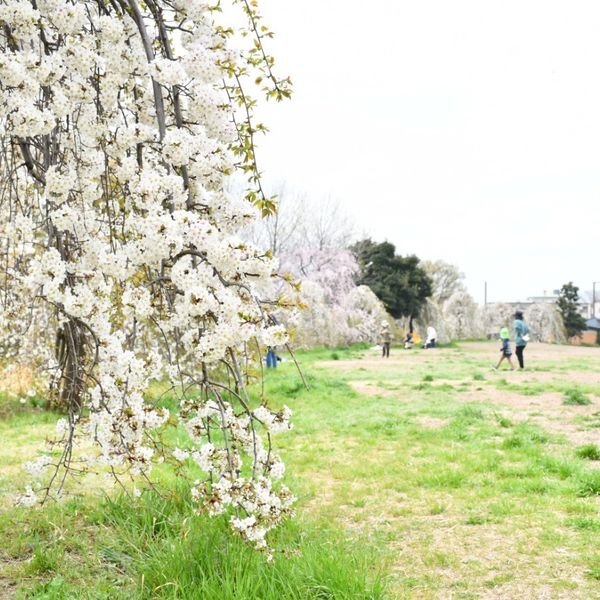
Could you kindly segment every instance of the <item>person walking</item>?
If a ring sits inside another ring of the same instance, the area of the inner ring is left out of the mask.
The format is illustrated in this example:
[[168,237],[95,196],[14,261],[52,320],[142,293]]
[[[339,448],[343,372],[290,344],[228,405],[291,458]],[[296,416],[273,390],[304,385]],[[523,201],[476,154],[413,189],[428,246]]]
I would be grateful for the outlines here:
[[382,357],[389,358],[391,341],[392,338],[388,322],[383,320],[382,325],[381,335],[382,343]]
[[509,339],[510,335],[508,328],[505,327],[500,330],[500,340],[502,344],[500,351],[501,352],[501,356],[496,366],[492,366],[493,371],[498,369],[505,358],[509,363],[512,371],[516,370],[512,361],[512,352]]
[[516,311],[514,324],[515,336],[516,355],[518,360],[520,369],[524,369],[524,358],[523,354],[529,340],[529,328],[524,320],[522,311]]

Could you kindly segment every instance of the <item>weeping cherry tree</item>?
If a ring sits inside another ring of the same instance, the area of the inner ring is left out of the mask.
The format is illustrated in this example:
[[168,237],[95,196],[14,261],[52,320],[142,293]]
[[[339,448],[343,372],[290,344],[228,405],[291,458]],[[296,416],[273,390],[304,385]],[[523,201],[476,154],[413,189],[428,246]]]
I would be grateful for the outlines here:
[[[4,335],[35,336],[40,324],[51,330],[54,352],[44,366],[51,392],[67,414],[58,423],[49,451],[26,465],[33,479],[20,501],[30,506],[60,493],[68,476],[106,470],[127,489],[126,478],[155,487],[154,465],[167,462],[183,478],[199,467],[204,475],[192,483],[191,492],[196,508],[212,515],[229,514],[232,527],[257,548],[268,548],[264,535],[290,513],[293,497],[280,482],[285,467],[272,448],[272,436],[290,428],[290,411],[251,405],[245,384],[249,361],[260,361],[260,348],[285,342],[286,332],[271,319],[270,313],[278,303],[258,295],[278,268],[272,255],[241,241],[236,234],[259,212],[271,212],[274,202],[263,195],[254,154],[254,137],[265,128],[254,121],[255,100],[248,95],[247,81],[276,101],[290,96],[290,80],[275,78],[272,57],[264,51],[263,41],[272,35],[263,22],[255,1],[230,0],[229,15],[236,9],[244,17],[241,29],[226,25],[219,2],[212,6],[196,0],[1,0],[0,5],[0,97],[2,127],[0,138],[0,241],[3,253],[0,317]],[[180,408],[173,414],[145,399],[151,380],[167,380]],[[184,427],[191,439],[185,448],[170,447],[161,434],[167,427]],[[245,197],[228,194],[227,179],[238,169],[247,175],[249,186]],[[80,443],[93,441],[95,453],[78,451]]]

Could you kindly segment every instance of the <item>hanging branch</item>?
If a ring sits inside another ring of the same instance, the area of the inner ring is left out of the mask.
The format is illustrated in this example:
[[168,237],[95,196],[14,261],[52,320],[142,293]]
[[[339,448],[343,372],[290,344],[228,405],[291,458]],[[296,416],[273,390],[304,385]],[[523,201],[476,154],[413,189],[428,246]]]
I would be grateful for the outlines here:
[[[264,32],[254,26],[255,48],[233,61],[222,30],[213,23],[213,10],[200,4],[159,0],[83,0],[67,3],[59,16],[53,3],[16,3],[0,35],[0,88],[7,110],[0,140],[3,287],[0,314],[0,348],[5,324],[25,332],[14,350],[31,359],[31,345],[39,349],[39,373],[46,373],[46,383],[56,388],[56,402],[65,412],[48,447],[57,453],[43,455],[25,465],[33,480],[20,501],[28,505],[55,498],[70,476],[107,471],[129,495],[131,483],[162,493],[153,475],[154,466],[166,461],[181,478],[191,478],[190,460],[206,474],[198,485],[190,483],[195,509],[229,516],[231,527],[256,548],[269,551],[265,535],[292,512],[293,496],[280,482],[285,468],[273,449],[272,436],[290,429],[290,409],[271,410],[263,394],[256,408],[243,374],[243,362],[253,358],[237,350],[251,343],[285,344],[285,329],[269,320],[270,311],[284,308],[283,303],[258,300],[273,276],[275,263],[270,254],[238,240],[236,233],[252,219],[249,205],[227,193],[227,176],[234,170],[236,146],[231,142],[231,123],[236,119],[240,144],[246,145],[240,166],[262,193],[254,148],[254,134],[267,128],[252,123],[254,103],[242,88],[242,77],[272,78],[276,95],[286,98],[286,84],[274,80],[271,58],[261,48]],[[146,397],[152,379],[165,380],[180,404],[174,414]],[[186,449],[173,448],[165,431],[172,427],[182,427],[190,434]],[[79,445],[82,440],[94,440],[96,455],[82,458]],[[42,329],[54,341],[55,356],[43,345],[36,338]],[[234,115],[239,106],[245,111],[244,125]],[[31,65],[32,50],[39,61]]]

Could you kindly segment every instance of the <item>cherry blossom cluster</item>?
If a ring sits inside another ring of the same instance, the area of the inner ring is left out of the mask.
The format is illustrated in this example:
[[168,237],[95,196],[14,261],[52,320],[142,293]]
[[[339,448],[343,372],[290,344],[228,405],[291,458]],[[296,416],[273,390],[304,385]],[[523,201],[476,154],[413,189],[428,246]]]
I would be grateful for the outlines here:
[[[429,298],[416,323],[417,330],[423,334],[428,325],[434,325],[440,341],[472,339],[484,339],[498,334],[502,327],[513,328],[515,305],[508,303],[491,303],[479,306],[465,289],[457,289],[444,302]],[[532,303],[524,311],[525,319],[529,326],[533,340],[550,343],[564,343],[566,338],[561,318],[556,306],[552,304]]]
[[368,286],[356,286],[354,278],[358,270],[358,264],[350,251],[343,248],[313,249],[305,248],[298,248],[291,252],[282,253],[282,257],[288,270],[301,281],[299,297],[304,306],[303,310],[289,312],[284,318],[292,336],[293,342],[302,347],[328,346],[337,347],[360,342],[377,343],[380,339],[381,324],[390,318],[383,304]]
[[[6,249],[0,324],[8,333],[17,321],[38,323],[22,331],[33,335],[43,326],[52,330],[53,356],[45,362],[52,390],[68,413],[58,424],[54,452],[26,465],[35,480],[21,499],[27,505],[43,499],[72,472],[96,468],[109,470],[119,481],[128,474],[153,486],[152,469],[155,464],[168,461],[181,473],[194,473],[193,496],[199,510],[230,514],[232,527],[259,548],[266,548],[265,534],[291,512],[292,495],[280,482],[285,467],[270,445],[272,436],[291,427],[289,409],[273,410],[264,402],[256,409],[245,390],[244,361],[252,359],[247,348],[286,343],[287,334],[268,314],[271,306],[259,296],[278,266],[274,257],[237,237],[255,216],[254,191],[241,198],[228,192],[228,180],[238,167],[247,172],[254,131],[240,82],[254,68],[270,74],[273,61],[263,53],[266,67],[254,49],[251,61],[229,47],[230,29],[216,25],[214,8],[198,0],[0,0],[0,98],[2,177],[0,245]],[[151,380],[168,381],[181,406],[175,414],[145,399]],[[190,435],[186,449],[168,448],[161,435],[166,427],[182,425]],[[97,453],[77,459],[76,440],[93,439]],[[255,9],[246,4],[247,16],[256,19]]]

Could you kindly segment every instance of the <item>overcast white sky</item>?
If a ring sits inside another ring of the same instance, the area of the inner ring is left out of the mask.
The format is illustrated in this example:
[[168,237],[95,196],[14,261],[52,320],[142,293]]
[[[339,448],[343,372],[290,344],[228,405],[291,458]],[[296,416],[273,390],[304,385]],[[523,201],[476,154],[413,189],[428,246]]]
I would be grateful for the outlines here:
[[269,181],[283,181],[312,195],[337,197],[363,230],[374,239],[394,242],[400,254],[413,253],[424,259],[440,258],[459,265],[475,298],[483,302],[483,285],[487,279],[489,301],[521,300],[559,287],[570,279],[585,290],[600,278],[599,243],[600,151],[600,2],[555,0],[369,0],[261,0],[262,13],[278,37],[269,46],[277,58],[279,72],[291,75],[296,86],[293,101],[270,107],[265,116],[272,133],[260,142],[259,159]]

